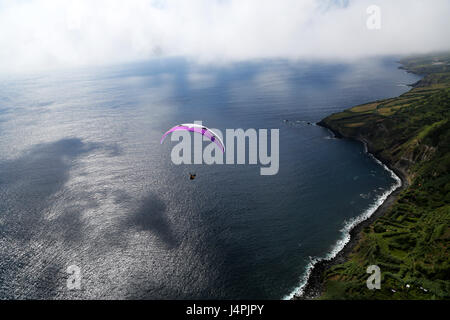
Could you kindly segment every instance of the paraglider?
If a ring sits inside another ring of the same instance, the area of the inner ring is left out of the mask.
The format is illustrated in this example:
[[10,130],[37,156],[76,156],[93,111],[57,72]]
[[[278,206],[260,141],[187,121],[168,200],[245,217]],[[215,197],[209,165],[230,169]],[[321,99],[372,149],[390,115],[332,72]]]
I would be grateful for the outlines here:
[[[163,134],[160,143],[162,144],[167,136],[172,132],[179,131],[174,137],[173,141],[179,141],[173,147],[170,155],[172,163],[176,165],[207,164],[207,165],[218,164],[226,164],[235,165],[237,155],[237,164],[245,164],[248,157],[248,164],[257,164],[259,155],[259,161],[264,166],[260,168],[260,175],[276,175],[279,170],[279,129],[270,129],[270,140],[269,142],[268,129],[259,129],[259,136],[256,129],[251,128],[244,131],[244,129],[226,129],[227,155],[225,158],[225,147],[221,139],[222,133],[218,130],[212,130],[202,125],[201,121],[175,126]],[[203,141],[208,141],[213,142],[203,148]],[[191,136],[189,132],[200,133]],[[189,179],[194,180],[194,175]]]
[[188,124],[183,124],[175,126],[166,132],[162,137],[160,143],[162,144],[167,135],[172,132],[182,130],[199,133],[208,138],[213,142],[219,146],[223,153],[225,152],[225,148],[223,143],[219,136],[210,129],[204,126],[198,124],[190,123]]
[[[177,131],[183,130],[191,132],[195,132],[199,133],[208,138],[218,146],[223,153],[225,152],[225,148],[223,143],[219,136],[210,129],[204,126],[198,124],[190,123],[188,124],[183,124],[175,126],[166,132],[162,137],[160,141],[161,145],[163,143],[167,135],[172,132]],[[189,173],[189,178],[190,180],[194,180],[196,178],[196,174],[194,173]]]

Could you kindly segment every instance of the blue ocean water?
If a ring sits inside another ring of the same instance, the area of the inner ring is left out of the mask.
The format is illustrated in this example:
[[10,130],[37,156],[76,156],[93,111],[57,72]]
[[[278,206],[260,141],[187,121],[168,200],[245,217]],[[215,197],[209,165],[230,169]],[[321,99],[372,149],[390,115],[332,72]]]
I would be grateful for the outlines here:
[[[181,58],[173,58],[111,67],[87,68],[29,75],[1,76],[0,81],[0,298],[163,299],[280,299],[289,295],[299,287],[312,258],[326,256],[344,235],[342,229],[348,222],[365,212],[396,183],[391,174],[366,153],[360,143],[332,138],[326,129],[308,124],[353,105],[401,94],[410,89],[405,85],[417,81],[418,77],[398,69],[394,58],[360,61],[350,64],[276,60],[216,65],[200,65]],[[174,165],[169,158],[174,143],[168,139],[160,146],[159,138],[171,126],[196,120],[225,132],[225,128],[280,128],[280,170],[276,176],[260,176],[260,165]],[[67,290],[68,268],[72,264],[81,269],[81,290]],[[188,180],[188,172],[197,172],[195,181]]]

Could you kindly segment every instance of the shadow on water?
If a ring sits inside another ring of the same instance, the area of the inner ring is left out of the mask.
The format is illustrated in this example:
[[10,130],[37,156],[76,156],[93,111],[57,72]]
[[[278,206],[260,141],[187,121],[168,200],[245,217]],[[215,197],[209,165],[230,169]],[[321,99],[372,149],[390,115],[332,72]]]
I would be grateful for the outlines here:
[[[47,246],[42,247],[42,243],[57,244],[70,245],[82,238],[83,224],[80,215],[85,208],[98,205],[93,201],[88,202],[86,206],[82,208],[71,206],[56,210],[57,216],[51,220],[46,219],[46,215],[54,204],[52,196],[63,190],[70,177],[70,171],[76,164],[78,159],[93,152],[98,152],[113,156],[120,154],[120,149],[116,146],[85,142],[77,138],[68,138],[49,143],[38,144],[25,151],[17,158],[0,162],[0,246],[2,258],[0,262],[0,298],[19,298],[9,286],[28,288],[22,291],[28,293],[28,298],[40,298],[52,296],[57,292],[56,274],[61,273],[62,267],[65,263],[58,261],[61,257],[46,251]],[[36,268],[34,277],[26,277],[22,268],[26,266]],[[89,199],[89,193],[83,196]]]
[[128,226],[132,227],[136,227],[140,230],[151,232],[165,245],[167,249],[171,249],[176,248],[179,244],[175,234],[171,227],[170,222],[167,216],[167,207],[164,201],[160,197],[153,193],[150,193],[142,202],[140,207],[132,213],[128,221]]
[[[9,284],[26,292],[28,298],[46,298],[56,296],[65,276],[64,269],[67,263],[65,256],[54,256],[54,246],[62,247],[69,251],[83,242],[87,226],[81,215],[86,210],[100,206],[88,191],[66,191],[65,187],[71,178],[71,171],[79,164],[78,160],[88,155],[97,154],[104,154],[109,157],[120,155],[122,151],[118,146],[97,143],[85,142],[77,138],[71,138],[32,146],[17,158],[0,162],[0,246],[2,257],[0,261],[0,298],[21,298],[15,295],[13,288],[9,288]],[[147,232],[156,238],[166,250],[177,248],[179,243],[167,215],[169,207],[157,194],[150,192],[135,207],[131,204],[137,200],[124,192],[116,191],[115,197],[117,202],[126,202],[132,208],[124,223],[119,228],[113,227],[116,240],[126,244],[126,234],[134,230]],[[67,200],[61,208],[55,200],[60,192],[64,192],[66,197],[87,201],[77,201],[72,205]],[[29,277],[22,276],[24,267],[31,267],[35,268],[34,276]],[[54,215],[51,219],[47,216],[51,211]]]
[[[75,163],[76,159],[84,155],[100,149],[113,156],[120,152],[116,146],[106,146],[96,143],[88,143],[76,138],[59,140],[55,142],[35,145],[16,159],[0,162],[0,208],[9,226],[14,222],[20,224],[21,228],[33,228],[33,224],[39,221],[49,205],[49,197],[61,190],[68,180],[70,170]],[[15,230],[14,234],[24,236],[26,233]]]

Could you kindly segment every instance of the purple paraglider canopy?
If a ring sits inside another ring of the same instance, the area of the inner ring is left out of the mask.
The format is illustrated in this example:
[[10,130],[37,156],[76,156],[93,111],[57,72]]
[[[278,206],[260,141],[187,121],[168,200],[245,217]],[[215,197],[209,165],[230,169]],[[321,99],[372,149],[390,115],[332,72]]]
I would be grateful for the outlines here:
[[213,142],[219,146],[223,153],[224,151],[225,153],[225,148],[223,143],[219,136],[207,127],[196,124],[191,123],[189,124],[183,124],[175,126],[166,132],[162,137],[160,143],[162,144],[167,135],[175,131],[181,131],[181,130],[200,133],[201,134],[207,137]]

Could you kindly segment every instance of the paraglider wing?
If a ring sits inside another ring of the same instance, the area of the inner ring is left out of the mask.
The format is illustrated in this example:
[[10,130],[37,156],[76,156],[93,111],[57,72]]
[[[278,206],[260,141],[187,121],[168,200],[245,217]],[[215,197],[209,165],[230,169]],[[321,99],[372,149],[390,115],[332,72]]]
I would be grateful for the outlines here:
[[225,153],[225,148],[223,143],[219,136],[207,127],[196,124],[191,123],[189,124],[183,124],[175,126],[166,132],[162,137],[160,143],[162,144],[168,134],[173,132],[176,131],[187,131],[200,133],[208,138],[217,145],[219,146],[223,153],[224,151]]

